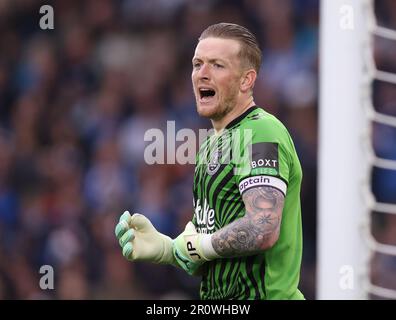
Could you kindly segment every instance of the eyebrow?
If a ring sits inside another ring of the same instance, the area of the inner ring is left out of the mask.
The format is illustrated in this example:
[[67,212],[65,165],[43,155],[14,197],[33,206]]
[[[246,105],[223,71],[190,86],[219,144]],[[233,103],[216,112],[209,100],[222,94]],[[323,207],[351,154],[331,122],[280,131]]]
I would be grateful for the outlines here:
[[[219,58],[213,58],[208,60],[209,63],[220,62],[226,64],[228,63],[224,60]],[[193,63],[198,60],[198,61],[202,61],[204,60],[198,57],[194,57],[192,60],[192,64]]]

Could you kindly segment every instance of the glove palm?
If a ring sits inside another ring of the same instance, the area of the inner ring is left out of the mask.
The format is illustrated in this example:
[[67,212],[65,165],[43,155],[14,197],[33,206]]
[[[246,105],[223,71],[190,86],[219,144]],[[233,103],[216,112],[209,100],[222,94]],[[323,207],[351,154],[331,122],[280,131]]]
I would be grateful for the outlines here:
[[121,217],[120,220],[115,229],[115,234],[119,241],[124,257],[130,261],[147,261],[160,264],[170,264],[174,263],[174,259],[172,251],[172,239],[169,237],[157,231],[150,221],[143,215],[135,213],[131,216],[127,210]]

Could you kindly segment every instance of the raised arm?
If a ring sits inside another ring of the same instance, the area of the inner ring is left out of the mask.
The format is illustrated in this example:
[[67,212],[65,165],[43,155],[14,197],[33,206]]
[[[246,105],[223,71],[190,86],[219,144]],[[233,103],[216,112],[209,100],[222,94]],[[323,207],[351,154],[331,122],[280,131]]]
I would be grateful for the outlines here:
[[245,216],[220,229],[213,234],[212,239],[212,244],[215,251],[222,257],[231,257],[251,255],[267,249],[273,246],[276,242],[279,236],[280,225],[284,203],[284,195],[278,189],[267,186],[262,186],[247,190],[243,195],[246,212]]
[[174,240],[173,252],[178,265],[191,274],[196,274],[197,271],[204,262],[219,258],[247,256],[256,254],[272,247],[278,240],[283,209],[284,205],[284,194],[276,188],[268,186],[260,186],[248,190],[244,192],[242,198],[245,205],[246,214],[228,225],[218,230],[212,234],[205,234],[197,233],[194,226],[191,222],[187,225],[185,231]]

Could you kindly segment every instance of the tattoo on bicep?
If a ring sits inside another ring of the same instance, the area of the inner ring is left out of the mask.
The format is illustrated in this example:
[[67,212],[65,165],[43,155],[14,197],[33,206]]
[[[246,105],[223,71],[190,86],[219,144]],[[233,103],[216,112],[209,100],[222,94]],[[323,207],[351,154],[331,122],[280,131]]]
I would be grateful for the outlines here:
[[284,195],[279,191],[272,187],[258,187],[246,191],[242,197],[245,204],[246,212],[245,216],[224,227],[213,234],[212,241],[215,251],[224,257],[228,257],[250,255],[261,251],[267,248],[273,244],[274,238],[276,242],[279,232],[282,212],[284,204]]

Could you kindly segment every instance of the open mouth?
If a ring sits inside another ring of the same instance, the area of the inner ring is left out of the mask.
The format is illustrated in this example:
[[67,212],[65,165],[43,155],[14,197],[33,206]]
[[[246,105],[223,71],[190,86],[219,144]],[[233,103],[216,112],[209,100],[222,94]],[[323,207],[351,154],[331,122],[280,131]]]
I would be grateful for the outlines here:
[[203,101],[208,101],[215,96],[216,92],[212,89],[206,88],[201,88],[200,90],[199,88],[200,100]]

